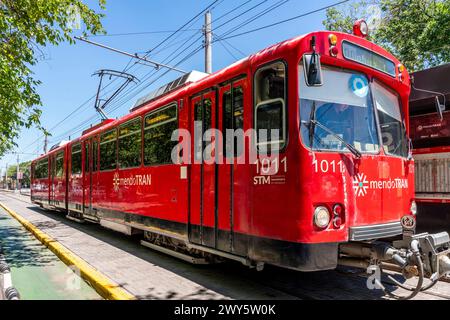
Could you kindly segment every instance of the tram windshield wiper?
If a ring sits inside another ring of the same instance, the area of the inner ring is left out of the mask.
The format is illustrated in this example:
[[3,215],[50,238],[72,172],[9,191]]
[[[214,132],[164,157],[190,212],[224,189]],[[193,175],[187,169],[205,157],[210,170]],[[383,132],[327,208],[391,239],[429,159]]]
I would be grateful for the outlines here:
[[311,112],[310,113],[309,124],[308,128],[309,130],[309,134],[310,146],[312,150],[313,148],[314,136],[314,132],[315,126],[312,124],[315,124],[311,121],[315,120],[316,106],[316,101],[313,101],[312,104]]
[[[314,128],[313,125],[319,127],[325,131],[330,134],[344,144],[347,148],[356,158],[360,158],[362,154],[361,153],[360,151],[356,149],[353,145],[347,142],[337,134],[318,121],[314,119],[310,119],[307,123],[307,121],[302,121],[302,123],[309,127],[311,131],[311,127]],[[311,146],[312,148],[312,143]]]

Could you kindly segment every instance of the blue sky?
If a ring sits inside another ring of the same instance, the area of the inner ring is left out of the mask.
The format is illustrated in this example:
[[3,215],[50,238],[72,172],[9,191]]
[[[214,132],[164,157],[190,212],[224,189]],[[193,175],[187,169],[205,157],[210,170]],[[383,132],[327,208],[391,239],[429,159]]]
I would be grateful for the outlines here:
[[[77,137],[82,129],[98,122],[100,118],[95,112],[93,99],[82,105],[97,92],[98,77],[90,76],[99,69],[108,69],[123,70],[131,60],[127,57],[78,41],[75,45],[64,44],[42,48],[43,54],[38,65],[33,68],[36,78],[43,82],[38,88],[43,104],[41,122],[48,130],[54,127],[49,138],[49,147],[60,140]],[[170,1],[154,0],[108,0],[103,21],[105,29],[110,36],[97,36],[89,39],[133,53],[142,53],[154,47],[171,33],[153,33],[120,36],[116,34],[143,32],[174,31],[214,1],[174,0]],[[257,14],[277,4],[282,4],[263,16],[242,26],[230,35],[242,32],[285,19],[338,2],[337,0],[317,0],[313,1],[295,0],[251,0],[240,8],[215,21],[220,16],[247,1],[219,0],[212,11],[212,30],[219,36]],[[322,22],[325,17],[325,10],[299,19],[246,35],[213,43],[213,72],[218,70],[251,53],[283,40],[312,31],[323,29]],[[113,102],[106,110],[110,117],[115,118],[125,114],[138,98],[146,93],[179,76],[177,72],[169,72],[165,77],[157,78],[166,70],[161,70],[155,74],[152,67],[131,63],[130,72],[140,79],[149,79],[138,86],[127,87],[132,91]],[[187,48],[181,48],[182,54],[170,64],[178,62],[183,56],[201,44],[201,29],[205,19],[201,16],[185,31],[160,46],[149,58],[162,62],[188,37],[194,36],[191,40],[199,39]],[[44,141],[42,134],[36,129],[23,129],[17,142],[19,152],[28,153],[19,157],[24,160],[29,160],[35,157],[32,153],[42,153]],[[182,70],[204,70],[203,50],[179,65]],[[12,164],[16,162],[16,155],[9,154],[0,159],[0,168],[4,170],[6,163]],[[98,8],[95,0],[85,1],[94,8]],[[71,117],[55,127],[62,120],[79,108]],[[118,85],[117,81],[111,84],[106,91]],[[219,28],[216,28],[234,17],[235,19]],[[160,52],[168,44],[174,44]],[[255,5],[257,7],[244,14]],[[81,32],[76,30],[75,35]]]

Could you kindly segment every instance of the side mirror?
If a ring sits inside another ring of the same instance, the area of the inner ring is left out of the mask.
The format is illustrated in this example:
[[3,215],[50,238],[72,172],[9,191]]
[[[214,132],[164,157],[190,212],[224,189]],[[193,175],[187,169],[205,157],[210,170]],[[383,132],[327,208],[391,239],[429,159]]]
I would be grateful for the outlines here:
[[303,62],[305,74],[305,79],[308,86],[319,86],[323,84],[321,69],[320,59],[320,55],[314,52],[315,53],[309,54],[305,54],[303,57]]
[[440,102],[438,96],[435,96],[435,104],[437,112],[440,118],[440,121],[444,120],[443,119],[443,115],[442,113],[445,109],[445,105],[440,104]]

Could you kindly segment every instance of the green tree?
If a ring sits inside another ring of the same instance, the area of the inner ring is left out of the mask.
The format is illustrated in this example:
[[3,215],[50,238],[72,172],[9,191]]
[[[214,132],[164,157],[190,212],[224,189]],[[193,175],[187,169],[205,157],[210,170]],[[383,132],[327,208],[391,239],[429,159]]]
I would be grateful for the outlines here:
[[411,72],[434,66],[450,61],[450,0],[375,0],[355,2],[339,7],[327,9],[326,18],[323,22],[325,29],[346,32],[351,32],[353,23],[358,18],[369,20],[370,40],[385,48],[398,58]]
[[[14,141],[17,137],[22,127],[36,126],[45,132],[40,123],[41,107],[41,101],[37,91],[40,81],[34,77],[31,67],[37,63],[39,54],[46,45],[57,45],[64,41],[74,43],[72,33],[79,23],[84,25],[83,35],[103,33],[103,29],[100,21],[103,15],[94,11],[80,0],[0,0],[0,156],[15,146]],[[105,9],[105,0],[98,0],[99,9]]]
[[[22,185],[30,185],[30,179],[31,161],[27,161],[19,164],[19,171],[23,173],[23,177],[21,181]],[[14,179],[12,180],[16,180],[17,176],[17,165],[12,165],[8,167],[8,177]]]

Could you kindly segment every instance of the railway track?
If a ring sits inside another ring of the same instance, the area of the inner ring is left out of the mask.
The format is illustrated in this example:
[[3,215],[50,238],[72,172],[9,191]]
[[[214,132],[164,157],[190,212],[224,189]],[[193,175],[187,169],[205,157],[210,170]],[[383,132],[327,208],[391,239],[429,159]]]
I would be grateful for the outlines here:
[[[309,273],[304,273],[268,266],[261,272],[249,269],[235,262],[227,262],[220,265],[213,265],[201,267],[192,267],[198,273],[210,273],[224,278],[224,291],[231,290],[241,290],[245,291],[247,287],[265,288],[268,296],[277,299],[281,298],[288,299],[316,300],[321,299],[387,299],[381,292],[369,291],[366,287],[366,276],[354,272],[350,269],[340,269],[336,271],[328,271]],[[118,243],[125,242],[134,250],[139,251],[144,250],[146,254],[157,255],[150,250],[141,247],[137,239],[130,244],[130,237],[106,230],[96,226],[74,224],[73,226],[85,233],[88,229],[90,234],[100,238],[101,233],[107,233],[115,238]],[[450,279],[445,279],[441,285],[449,290],[429,291],[420,294],[419,299],[450,299]],[[22,207],[27,208],[32,204],[25,196],[10,193],[0,192],[3,197],[22,203]],[[161,259],[172,259],[172,264],[180,264],[182,269],[191,268],[186,262],[179,261],[161,254]],[[65,221],[60,215],[35,209],[34,211],[51,218]],[[232,275],[232,280],[237,284],[229,284],[233,281],[228,281],[227,274]],[[388,286],[393,286],[388,280],[382,282]],[[242,285],[242,289],[235,289],[237,285]],[[200,274],[194,277],[201,277]]]

